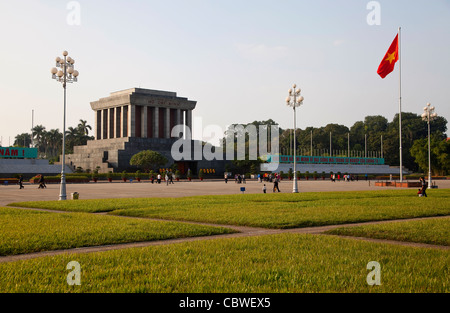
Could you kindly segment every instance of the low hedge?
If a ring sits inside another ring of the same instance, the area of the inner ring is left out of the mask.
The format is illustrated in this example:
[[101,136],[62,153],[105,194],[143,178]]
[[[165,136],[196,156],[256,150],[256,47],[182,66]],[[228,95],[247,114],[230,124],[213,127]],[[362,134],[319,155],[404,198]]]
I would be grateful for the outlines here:
[[[87,183],[91,180],[86,176],[78,176],[80,175],[75,176],[69,175],[67,176],[66,177],[66,183]],[[60,175],[58,176],[44,176],[46,184],[59,183],[61,182],[61,177]],[[29,180],[30,183],[35,184],[39,183],[39,181],[40,177],[36,176]]]

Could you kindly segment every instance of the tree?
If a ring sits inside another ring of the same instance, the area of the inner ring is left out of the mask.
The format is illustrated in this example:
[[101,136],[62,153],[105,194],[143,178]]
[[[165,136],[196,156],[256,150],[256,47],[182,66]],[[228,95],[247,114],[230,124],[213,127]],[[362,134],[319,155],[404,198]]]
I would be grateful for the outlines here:
[[[56,158],[61,154],[62,148],[62,142],[63,134],[57,129],[52,129],[47,132],[45,127],[41,125],[36,125],[32,130],[33,143],[38,149],[39,157],[43,158],[52,159]],[[80,122],[76,128],[70,126],[66,132],[66,153],[72,153],[74,145],[85,145],[88,140],[92,140],[95,138],[87,135],[91,127],[85,120],[80,120]],[[24,146],[29,147],[30,143],[28,139],[29,135],[25,133],[16,136],[15,146]]]
[[88,136],[89,132],[89,130],[92,130],[92,127],[89,125],[88,125],[86,120],[84,120],[80,119],[80,124],[79,122],[77,129],[78,127],[78,132],[83,136]]
[[29,148],[31,143],[31,135],[28,133],[23,133],[15,136],[14,146],[20,147],[24,147]]
[[168,161],[166,157],[159,153],[155,151],[150,150],[146,150],[138,153],[132,156],[130,160],[130,165],[139,167],[143,169],[143,170],[147,172],[151,169],[156,169],[163,166],[167,164]]
[[66,132],[66,148],[69,154],[73,152],[73,147],[76,146],[82,145],[86,145],[88,140],[92,140],[95,138],[87,135],[88,131],[92,127],[84,123],[87,121],[80,120],[80,124],[76,127],[68,127],[68,129]]
[[257,160],[233,160],[232,163],[236,172],[241,173],[247,173],[252,172],[252,168],[255,170],[259,168],[259,166],[262,162],[262,161],[258,156]]
[[[228,127],[224,134],[225,136],[222,138],[221,143],[224,153],[226,153],[227,145],[231,144],[233,143],[234,151],[237,151],[238,141],[243,140],[245,145],[245,152],[246,158],[248,158],[249,152],[250,147],[256,148],[257,153],[257,157],[261,157],[260,153],[259,132],[259,126],[267,126],[267,142],[270,142],[271,138],[275,137],[277,134],[271,134],[271,126],[277,126],[277,123],[271,119],[270,119],[266,121],[256,121],[244,125],[238,124],[233,124]],[[255,135],[253,139],[247,131],[252,130],[253,128],[255,132],[251,135]],[[229,140],[233,140],[233,142],[227,142]],[[279,128],[280,133],[283,131]]]
[[44,137],[46,131],[44,126],[40,125],[37,125],[32,129],[33,143],[38,149],[38,153],[43,153],[45,150],[45,142],[43,141]]
[[385,117],[378,115],[376,116],[369,116],[365,117],[364,123],[365,131],[368,132],[382,132],[386,130],[388,126],[388,121]]
[[45,136],[46,138],[47,157],[51,158],[56,157],[59,155],[62,150],[61,148],[62,146],[62,133],[57,129],[51,129],[50,131],[46,132]]
[[[406,112],[402,112],[402,142],[403,162],[403,166],[411,170],[415,171],[419,170],[417,164],[411,154],[410,150],[413,145],[415,140],[422,138],[426,138],[428,134],[428,130],[427,125],[418,114]],[[391,165],[399,165],[399,114],[396,114],[392,122],[388,124],[387,137],[385,148],[391,148],[392,150],[387,150],[385,154],[387,163]],[[447,123],[446,119],[442,117],[439,117],[432,123],[433,133],[440,133],[441,135],[445,133],[447,129],[446,125]]]
[[[450,171],[450,142],[445,139],[442,139],[442,135],[440,133],[431,135],[430,145],[431,147],[430,153],[431,155],[431,170],[432,174],[436,174],[445,175]],[[429,163],[428,156],[428,138],[416,139],[410,150],[411,155],[414,159],[417,164],[424,172],[428,172]]]
[[69,154],[73,152],[73,148],[74,146],[79,144],[79,135],[78,128],[71,127],[67,127],[69,128],[66,130],[65,138],[66,142],[65,146],[66,146],[67,153],[69,153]]

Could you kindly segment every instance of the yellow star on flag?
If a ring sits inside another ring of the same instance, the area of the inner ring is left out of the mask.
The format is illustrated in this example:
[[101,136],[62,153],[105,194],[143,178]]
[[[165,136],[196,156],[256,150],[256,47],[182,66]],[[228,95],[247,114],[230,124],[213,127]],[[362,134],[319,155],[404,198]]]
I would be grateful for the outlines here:
[[390,73],[394,70],[395,63],[399,60],[399,43],[398,38],[399,36],[398,33],[382,60],[377,71],[381,78],[384,78]]
[[391,65],[392,61],[394,61],[396,57],[395,58],[396,52],[392,52],[394,53],[388,54],[388,58],[387,56],[386,61],[389,61]]

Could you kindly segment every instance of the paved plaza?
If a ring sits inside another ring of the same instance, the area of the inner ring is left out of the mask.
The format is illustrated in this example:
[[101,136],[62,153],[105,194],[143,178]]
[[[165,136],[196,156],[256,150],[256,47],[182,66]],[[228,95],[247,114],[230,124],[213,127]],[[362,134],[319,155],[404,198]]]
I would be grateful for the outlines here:
[[[240,188],[245,186],[245,194],[251,194],[262,193],[263,184],[266,184],[267,189],[267,193],[272,193],[273,183],[258,182],[254,180],[249,180],[244,184],[236,184],[233,180],[229,180],[227,184],[222,180],[206,180],[204,181],[194,180],[192,181],[182,181],[167,185],[165,183],[157,184],[153,184],[149,181],[134,182],[104,182],[80,184],[67,184],[67,199],[71,199],[71,193],[78,192],[80,199],[132,198],[145,197],[180,197],[202,195],[241,194]],[[20,190],[18,185],[0,186],[0,205],[3,206],[13,202],[26,201],[59,200],[59,184],[48,184],[46,189],[38,189],[38,185],[24,184],[25,188]],[[375,181],[360,181],[346,182],[342,181],[333,183],[330,180],[320,181],[309,180],[309,181],[302,180],[298,182],[299,192],[351,191],[402,189],[406,188],[384,187],[375,187]],[[279,188],[282,193],[291,193],[293,184],[292,181],[284,180],[279,183]],[[450,188],[450,181],[446,180],[440,180],[435,182],[440,189]],[[412,196],[416,195],[416,188],[409,188]]]

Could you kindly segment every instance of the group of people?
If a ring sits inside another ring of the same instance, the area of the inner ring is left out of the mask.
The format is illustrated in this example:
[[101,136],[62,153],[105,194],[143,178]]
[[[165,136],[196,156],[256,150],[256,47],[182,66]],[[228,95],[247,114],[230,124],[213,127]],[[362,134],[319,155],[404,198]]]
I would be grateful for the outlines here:
[[[170,172],[166,172],[164,175],[164,180],[166,183],[166,185],[173,184],[174,184],[173,180],[174,176],[174,174]],[[161,174],[157,174],[156,178],[156,182],[157,184],[161,184],[162,180],[162,176]],[[154,184],[155,182],[155,177],[153,174],[151,177],[151,183]]]
[[[234,179],[235,179],[235,183],[239,184],[243,183],[244,185],[246,182],[246,178],[244,174],[235,174]],[[228,183],[229,174],[227,173],[224,174],[224,179],[225,183]]]
[[[47,188],[45,181],[44,175],[40,174],[35,177],[38,177],[38,189],[42,189]],[[23,175],[19,175],[18,181],[19,187],[19,189],[24,189],[23,181],[24,181]]]
[[[258,174],[257,178],[259,182],[273,182],[273,192],[280,192],[279,185],[281,178],[280,174],[274,173],[267,174],[267,173],[263,176],[260,174]],[[235,174],[234,178],[236,184],[242,184],[240,183],[246,184],[246,178],[245,174]],[[228,183],[229,173],[225,173],[224,178],[225,183]],[[263,193],[267,193],[267,188],[265,183],[262,188],[263,192]]]
[[[275,192],[280,192],[279,185],[279,181],[278,179],[274,179],[273,182],[273,187],[272,191]],[[266,193],[267,191],[266,184],[264,184],[263,187],[263,193]]]
[[[261,183],[264,178],[264,181],[269,182],[273,182],[273,186],[272,191],[275,192],[280,192],[279,185],[280,179],[281,181],[281,177],[279,174],[275,173],[274,174],[270,174],[266,176],[262,177],[258,177]],[[267,190],[266,185],[265,183],[263,186],[263,193],[266,193]]]
[[[358,174],[356,177],[351,174],[344,174],[342,177],[344,181],[348,182],[356,180],[357,182],[359,179]],[[340,181],[341,177],[341,175],[339,174],[331,174],[330,179],[333,182],[335,182],[337,176],[337,180]],[[365,178],[368,179],[368,175],[366,174]]]
[[245,174],[236,174],[235,177],[235,183],[239,184],[244,183],[242,184],[246,184],[246,179]]
[[262,177],[259,173],[258,176],[258,181],[262,182],[263,181],[272,183],[275,180],[280,181],[281,179],[281,177],[279,173],[265,173]]

